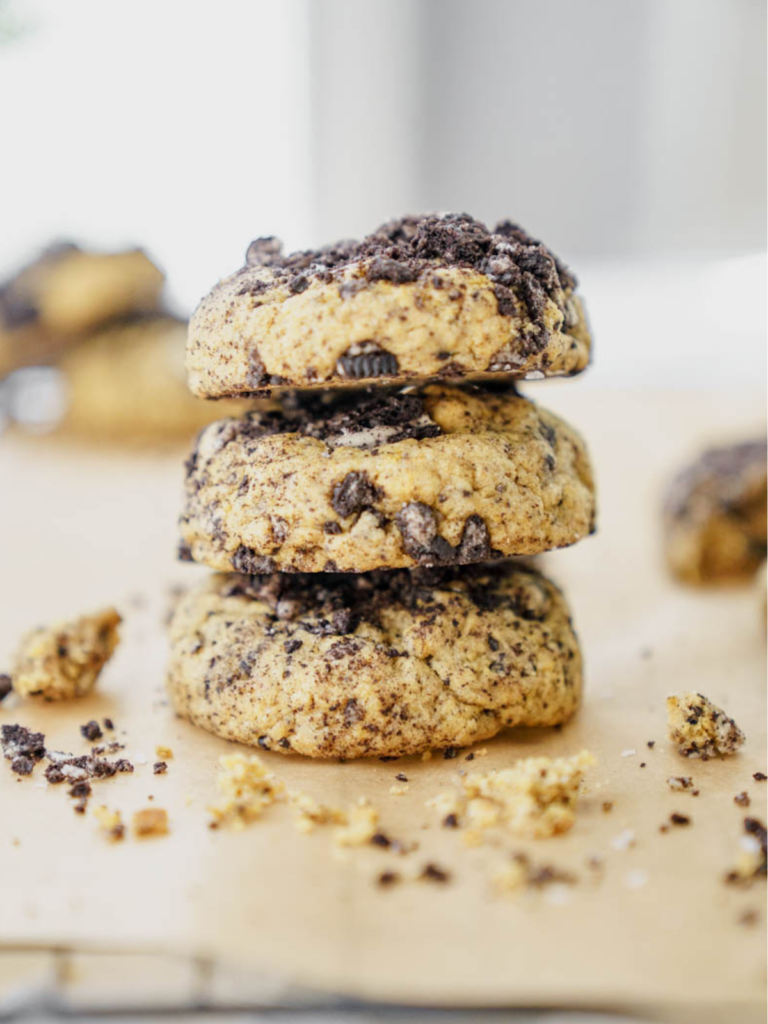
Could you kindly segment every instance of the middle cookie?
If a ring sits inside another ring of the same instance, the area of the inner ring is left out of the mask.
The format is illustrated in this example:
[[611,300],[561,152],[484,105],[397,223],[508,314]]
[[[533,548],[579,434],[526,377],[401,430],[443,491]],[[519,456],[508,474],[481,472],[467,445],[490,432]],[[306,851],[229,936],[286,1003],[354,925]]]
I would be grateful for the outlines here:
[[530,555],[574,543],[594,530],[595,505],[592,472],[583,440],[561,420],[510,390],[432,385],[420,391],[328,394],[218,422],[203,430],[187,463],[186,500],[181,520],[180,556],[218,569],[254,573],[281,571],[326,572],[363,572],[375,569],[471,563],[501,556]]

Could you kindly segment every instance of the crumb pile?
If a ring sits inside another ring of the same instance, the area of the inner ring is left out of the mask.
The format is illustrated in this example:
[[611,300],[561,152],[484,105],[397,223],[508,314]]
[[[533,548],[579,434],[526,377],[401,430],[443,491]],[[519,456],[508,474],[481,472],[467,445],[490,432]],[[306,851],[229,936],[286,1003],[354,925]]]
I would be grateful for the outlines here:
[[545,838],[570,830],[575,820],[575,811],[585,771],[596,763],[592,753],[583,751],[573,757],[552,759],[547,757],[521,759],[509,768],[482,773],[472,772],[462,777],[458,789],[440,794],[429,802],[429,806],[437,811],[446,827],[464,828],[464,841],[471,845],[482,842],[484,831],[499,827],[510,834],[523,838]]
[[578,707],[581,688],[581,654],[563,595],[541,574],[499,560],[573,544],[595,530],[594,484],[586,446],[572,428],[515,392],[516,379],[579,373],[588,364],[591,342],[575,278],[546,247],[506,220],[492,230],[465,214],[402,217],[362,240],[284,256],[276,239],[259,238],[249,246],[245,267],[204,297],[189,326],[187,356],[190,387],[201,398],[260,396],[263,405],[244,417],[221,420],[202,431],[188,460],[179,556],[219,571],[178,604],[171,623],[169,691],[177,713],[217,734],[265,749],[324,758],[401,755],[469,745],[512,725],[557,725],[568,719]]

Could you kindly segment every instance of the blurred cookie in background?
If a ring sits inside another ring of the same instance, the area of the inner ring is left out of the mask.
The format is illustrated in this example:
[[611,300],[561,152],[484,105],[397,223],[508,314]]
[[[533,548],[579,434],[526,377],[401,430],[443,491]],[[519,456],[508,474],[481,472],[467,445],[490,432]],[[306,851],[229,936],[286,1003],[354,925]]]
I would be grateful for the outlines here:
[[58,362],[64,385],[64,410],[59,430],[92,440],[136,444],[188,439],[200,428],[222,417],[240,415],[252,407],[255,402],[239,400],[207,401],[195,398],[188,390],[184,362],[186,323],[167,314],[134,318],[114,323],[96,332],[66,353]]
[[72,243],[58,243],[49,247],[0,286],[0,378],[20,367],[46,364],[71,345],[73,340],[112,320],[136,314],[160,311],[164,278],[162,271],[139,249],[110,253],[88,251]]
[[681,581],[692,584],[737,582],[753,578],[766,558],[767,525],[766,490],[768,483],[766,439],[756,439],[724,447],[709,449],[675,478],[668,492],[664,513],[666,559],[671,571]]

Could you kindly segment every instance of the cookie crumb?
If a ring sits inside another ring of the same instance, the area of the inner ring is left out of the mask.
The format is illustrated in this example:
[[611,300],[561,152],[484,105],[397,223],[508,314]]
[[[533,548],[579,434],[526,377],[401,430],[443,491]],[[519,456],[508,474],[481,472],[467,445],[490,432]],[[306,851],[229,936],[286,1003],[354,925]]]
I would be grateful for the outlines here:
[[21,757],[37,762],[46,756],[45,737],[42,733],[34,732],[19,724],[3,724],[0,728],[0,742],[4,757],[12,762]]
[[401,879],[398,873],[391,871],[385,871],[380,874],[377,879],[378,886],[387,887],[396,883]]
[[729,883],[749,885],[755,878],[766,875],[768,868],[768,840],[765,826],[759,819],[748,817],[743,820],[743,828],[745,833],[740,840],[741,851],[735,868],[726,874],[725,881]]
[[162,774],[166,774],[168,766],[165,761],[159,761],[154,763],[153,768],[153,774],[158,775]]
[[737,923],[743,926],[752,927],[758,924],[760,920],[760,914],[756,909],[750,908],[740,913],[737,919]]
[[265,809],[277,800],[283,791],[283,787],[267,769],[258,755],[233,754],[220,757],[217,784],[222,799],[209,809],[212,827],[225,825],[239,831],[249,823],[260,817]]
[[157,745],[155,750],[156,755],[159,760],[166,761],[173,758],[173,751],[170,747],[163,745]]
[[548,864],[540,865],[533,864],[527,854],[519,853],[513,855],[509,863],[493,875],[493,881],[497,889],[506,894],[513,894],[524,888],[537,888],[542,889],[551,885],[573,885],[578,881],[577,876],[572,873]]
[[94,810],[94,816],[98,822],[101,829],[110,841],[115,842],[122,840],[125,834],[125,828],[119,811],[110,811],[106,806],[102,805]]
[[402,772],[398,772],[395,777],[397,781],[404,782],[408,782],[408,777]]
[[52,626],[36,629],[23,637],[11,674],[15,691],[22,697],[38,697],[48,701],[64,700],[86,695],[93,689],[103,667],[112,655],[119,642],[118,628],[122,620],[117,610],[112,607]]
[[99,725],[95,720],[90,720],[90,721],[80,726],[80,732],[82,736],[90,742],[94,742],[102,737],[103,734]]
[[4,673],[0,673],[0,703],[12,692],[13,688],[11,677]]
[[670,816],[670,821],[673,825],[680,826],[686,826],[691,824],[691,818],[688,816],[674,811]]
[[649,749],[653,749],[655,746],[655,740],[650,740],[648,741],[647,741],[646,745]]
[[369,843],[377,833],[379,815],[366,799],[360,798],[357,804],[353,806],[347,814],[347,820],[345,824],[335,830],[334,839],[336,845],[341,847],[360,846]]
[[341,809],[330,807],[319,803],[307,794],[299,791],[288,792],[288,800],[297,812],[295,820],[295,825],[298,831],[304,833],[310,833],[317,825],[336,824],[347,824],[347,816]]
[[618,851],[625,851],[635,846],[636,840],[635,833],[630,829],[625,829],[611,840],[611,846]]
[[103,724],[104,728],[110,731],[114,731],[115,727],[112,719],[108,717],[103,719]]
[[465,842],[471,846],[481,840],[483,831],[498,826],[516,835],[543,838],[567,831],[575,822],[575,809],[585,770],[597,762],[587,750],[573,757],[554,759],[543,757],[518,760],[512,767],[484,773],[470,773],[461,779],[460,790],[440,794],[426,804],[438,812],[443,821],[451,813],[466,824]]
[[740,806],[746,807],[750,807],[750,799],[748,793],[744,791],[734,796],[734,803]]
[[693,786],[693,781],[691,777],[678,776],[676,777],[670,777],[666,780],[669,786],[673,791],[682,791],[691,789]]
[[132,826],[134,834],[141,837],[164,835],[168,833],[168,815],[166,810],[159,808],[146,808],[138,811],[133,815]]
[[671,695],[666,700],[670,740],[677,745],[678,752],[683,756],[706,759],[719,755],[730,755],[742,746],[745,740],[745,735],[732,719],[723,711],[701,694],[688,692],[680,696]]
[[603,801],[601,806],[603,813],[609,813],[613,810],[614,806],[614,801]]
[[447,883],[450,879],[450,873],[443,869],[435,863],[431,862],[425,865],[418,877],[422,880],[426,880],[441,883]]
[[755,773],[752,776],[755,781],[767,781],[768,777],[765,773],[759,771]]

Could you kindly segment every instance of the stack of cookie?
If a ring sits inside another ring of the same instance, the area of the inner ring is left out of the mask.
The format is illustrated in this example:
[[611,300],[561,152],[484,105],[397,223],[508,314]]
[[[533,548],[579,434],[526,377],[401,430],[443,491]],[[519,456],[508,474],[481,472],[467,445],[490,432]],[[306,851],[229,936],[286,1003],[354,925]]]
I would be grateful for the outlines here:
[[260,405],[243,417],[220,420],[203,430],[188,461],[180,556],[218,569],[180,601],[171,624],[170,694],[178,714],[222,736],[266,749],[321,757],[395,756],[469,744],[513,725],[558,725],[575,712],[581,693],[581,659],[567,604],[558,589],[539,572],[510,559],[575,543],[594,530],[594,486],[585,444],[568,425],[515,392],[515,379],[576,374],[589,363],[590,337],[573,276],[547,249],[508,221],[491,230],[468,216],[443,215],[397,220],[363,240],[285,256],[272,237],[251,244],[245,266],[205,297],[189,325],[187,360],[191,390],[200,397],[261,397]]
[[[33,380],[41,371],[15,372],[26,368],[54,365],[56,370],[46,370],[52,408],[41,410],[45,424],[90,440],[141,443],[188,437],[215,417],[209,405],[194,401],[186,388],[184,365],[185,324],[166,310],[163,297],[164,274],[141,249],[99,253],[68,242],[52,245],[0,285],[0,379],[15,374],[0,397],[0,407],[13,419],[29,423],[27,378]],[[226,403],[230,407],[217,413],[240,414],[250,406],[246,403]]]

